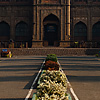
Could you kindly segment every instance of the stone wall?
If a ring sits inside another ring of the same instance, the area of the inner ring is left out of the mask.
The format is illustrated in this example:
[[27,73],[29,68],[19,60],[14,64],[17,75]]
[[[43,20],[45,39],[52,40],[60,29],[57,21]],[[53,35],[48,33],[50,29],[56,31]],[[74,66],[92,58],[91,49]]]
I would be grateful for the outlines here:
[[97,12],[100,12],[99,5],[100,7],[100,4],[97,2],[93,2],[93,0],[91,1],[92,0],[87,0],[87,2],[82,2],[78,3],[80,2],[75,2],[75,0],[72,0],[71,3],[71,36],[72,38],[70,39],[74,39],[74,29],[75,25],[79,22],[81,22],[85,24],[87,28],[87,37],[86,41],[95,41],[93,40],[98,41],[100,40],[100,39],[96,40],[98,39],[94,39],[94,37],[92,35],[92,31],[93,25],[94,25],[98,22],[100,21],[100,13]]
[[[72,55],[93,55],[97,54],[100,50],[100,49],[96,48],[7,48],[8,50],[12,50],[11,51],[13,55],[13,56],[22,55],[44,55],[51,54],[55,54],[59,56]],[[4,48],[0,48],[0,53],[1,55],[1,50]]]
[[22,41],[28,40],[33,36],[31,36],[32,34],[32,26],[33,28],[32,19],[33,19],[32,16],[33,18],[32,14],[33,10],[32,12],[32,2],[30,5],[30,2],[23,3],[21,2],[19,3],[14,0],[10,0],[10,2],[4,2],[6,3],[2,2],[4,1],[0,2],[0,22],[4,22],[8,24],[10,28],[10,36],[5,37],[0,35],[0,40],[5,41],[9,41],[11,39],[18,41],[16,38],[16,32],[15,34],[16,25],[21,22],[24,22],[29,26],[28,29],[29,30],[28,33],[30,36],[30,37],[25,39],[26,40],[22,39]]

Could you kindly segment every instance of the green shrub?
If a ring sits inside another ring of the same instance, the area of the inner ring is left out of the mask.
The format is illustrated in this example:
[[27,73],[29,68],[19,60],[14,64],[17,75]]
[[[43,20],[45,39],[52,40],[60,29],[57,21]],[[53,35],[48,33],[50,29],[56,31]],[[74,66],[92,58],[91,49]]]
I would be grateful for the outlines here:
[[46,58],[46,61],[50,60],[53,61],[57,62],[57,58],[56,54],[48,54]]
[[56,54],[49,54],[46,56],[53,56],[57,57]]
[[99,54],[96,54],[96,57],[99,57]]

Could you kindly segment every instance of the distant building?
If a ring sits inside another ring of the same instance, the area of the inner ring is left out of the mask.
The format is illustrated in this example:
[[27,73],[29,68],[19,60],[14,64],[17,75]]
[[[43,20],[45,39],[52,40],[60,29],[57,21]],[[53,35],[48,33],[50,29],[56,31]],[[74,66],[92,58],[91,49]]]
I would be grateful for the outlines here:
[[89,42],[93,42],[97,44],[98,42],[100,45],[100,0],[52,0],[0,0],[0,42],[7,42],[7,43],[11,40],[13,40],[15,44],[14,43],[15,47],[18,47],[20,43],[24,43],[28,42],[28,46],[31,47],[54,46],[65,47],[71,47],[74,42],[75,41],[82,42],[80,41]]

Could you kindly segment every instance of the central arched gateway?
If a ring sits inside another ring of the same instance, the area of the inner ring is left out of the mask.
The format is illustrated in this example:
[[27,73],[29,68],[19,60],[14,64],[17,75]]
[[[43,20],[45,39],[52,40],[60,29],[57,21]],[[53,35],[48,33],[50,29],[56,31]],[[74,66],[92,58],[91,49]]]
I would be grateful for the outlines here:
[[43,22],[44,28],[44,35],[43,39],[44,43],[44,46],[59,46],[60,34],[60,26],[59,19],[57,18],[58,17],[52,14],[51,14],[45,18]]

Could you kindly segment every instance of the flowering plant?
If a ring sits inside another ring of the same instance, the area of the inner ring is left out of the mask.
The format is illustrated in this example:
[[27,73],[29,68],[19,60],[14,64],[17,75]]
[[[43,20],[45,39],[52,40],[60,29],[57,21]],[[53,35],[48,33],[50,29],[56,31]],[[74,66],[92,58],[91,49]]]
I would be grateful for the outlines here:
[[56,62],[50,60],[45,62],[45,66],[44,69],[47,70],[51,70],[49,71],[54,70],[59,70],[59,64]]
[[68,100],[68,97],[66,96],[67,86],[67,80],[66,76],[63,72],[59,71],[51,71],[47,70],[46,72],[41,75],[40,79],[40,83],[38,87],[37,88],[37,94],[38,100]]

